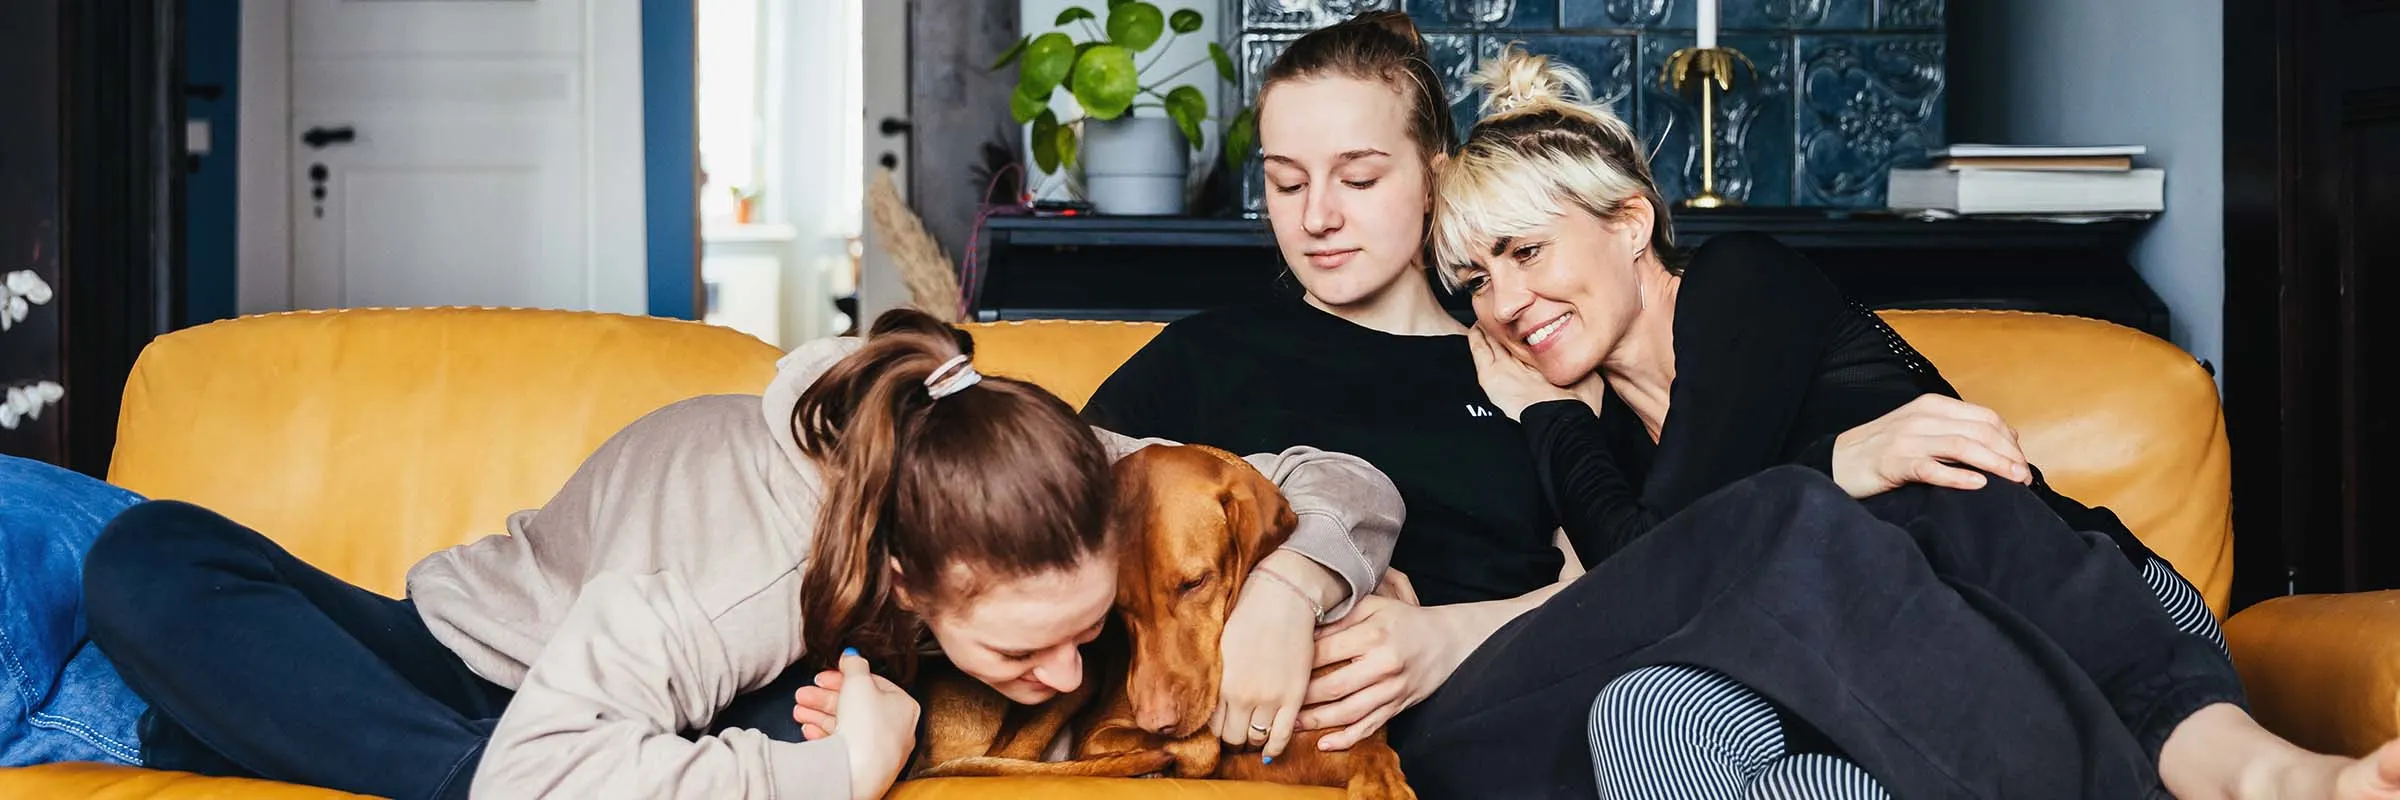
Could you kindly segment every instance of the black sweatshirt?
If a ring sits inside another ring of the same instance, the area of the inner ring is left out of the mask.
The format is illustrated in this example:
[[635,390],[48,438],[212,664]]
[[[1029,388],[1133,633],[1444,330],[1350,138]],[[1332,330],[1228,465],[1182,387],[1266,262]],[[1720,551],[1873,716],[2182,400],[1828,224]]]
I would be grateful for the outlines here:
[[1514,597],[1555,582],[1564,558],[1553,544],[1558,522],[1547,504],[1521,427],[1491,407],[1479,385],[1464,335],[1408,336],[1383,333],[1344,320],[1295,299],[1202,313],[1171,324],[1105,382],[1082,412],[1088,422],[1128,435],[1207,444],[1239,452],[1271,452],[1299,444],[1363,457],[1393,480],[1408,505],[1405,521],[1391,564],[1408,576],[1428,605]]
[[[1544,481],[1579,557],[1588,566],[1614,553],[1692,502],[1751,474],[1779,464],[1800,464],[1831,475],[1831,448],[1837,435],[1883,416],[1925,393],[1959,396],[1938,370],[1872,313],[1848,300],[1805,257],[1762,234],[1731,234],[1713,238],[1690,258],[1678,296],[1673,330],[1676,374],[1660,439],[1654,444],[1633,414],[1612,391],[1597,414],[1578,400],[1551,401],[1531,406],[1521,415]],[[2107,533],[2136,565],[2151,554],[2110,511],[2084,507],[2049,488],[2036,469],[2034,491],[2075,529]]]

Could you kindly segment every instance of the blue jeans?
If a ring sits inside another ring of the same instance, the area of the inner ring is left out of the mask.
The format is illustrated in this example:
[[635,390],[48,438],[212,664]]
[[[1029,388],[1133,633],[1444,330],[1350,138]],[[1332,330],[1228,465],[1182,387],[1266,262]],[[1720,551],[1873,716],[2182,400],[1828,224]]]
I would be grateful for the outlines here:
[[83,608],[81,578],[87,551],[108,520],[142,498],[109,484],[40,462],[0,455],[0,768],[71,760],[139,764],[140,750],[135,729],[147,705],[125,685],[114,666],[89,639]]

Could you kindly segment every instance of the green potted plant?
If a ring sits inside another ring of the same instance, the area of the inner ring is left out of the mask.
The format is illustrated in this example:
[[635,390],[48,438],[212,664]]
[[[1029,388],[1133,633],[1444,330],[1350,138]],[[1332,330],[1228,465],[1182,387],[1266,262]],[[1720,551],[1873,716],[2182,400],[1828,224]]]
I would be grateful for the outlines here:
[[[1165,89],[1171,81],[1205,64],[1213,63],[1219,76],[1229,83],[1235,79],[1233,62],[1219,43],[1208,44],[1208,57],[1162,75],[1157,65],[1174,39],[1202,28],[1201,12],[1182,8],[1170,14],[1143,0],[1108,0],[1105,18],[1082,5],[1063,9],[1053,24],[1063,30],[1022,37],[992,67],[997,70],[1016,64],[1020,73],[1011,100],[1012,117],[1030,125],[1029,143],[1036,166],[1046,173],[1082,167],[1086,196],[1100,212],[1127,214],[1180,214],[1191,156],[1205,140],[1201,127],[1208,114],[1208,99],[1200,89],[1187,85]],[[1082,113],[1064,121],[1049,107],[1052,96],[1062,89],[1075,99]],[[1165,117],[1138,117],[1133,111],[1153,107],[1163,110]],[[1136,58],[1155,49],[1144,64]],[[1080,43],[1070,31],[1086,37]]]

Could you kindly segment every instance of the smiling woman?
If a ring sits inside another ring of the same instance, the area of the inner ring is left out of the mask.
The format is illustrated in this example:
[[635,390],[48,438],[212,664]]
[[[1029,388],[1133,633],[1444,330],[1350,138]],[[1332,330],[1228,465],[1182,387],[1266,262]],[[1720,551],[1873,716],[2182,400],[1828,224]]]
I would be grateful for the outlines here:
[[[2280,785],[2293,796],[2389,796],[2394,788],[2375,763],[2316,757],[2268,734],[2240,710],[2241,688],[2199,595],[2107,510],[2086,507],[2049,488],[1997,413],[1962,401],[1936,368],[1873,314],[1845,300],[1809,261],[1762,234],[1721,235],[1679,260],[1648,164],[1627,126],[1592,98],[1580,73],[1512,48],[1485,66],[1486,112],[1438,180],[1435,220],[1442,266],[1475,297],[1478,371],[1495,404],[1525,423],[1568,533],[1592,571],[1475,654],[1478,667],[1417,713],[1434,720],[1396,739],[1414,777],[1445,785],[1544,768],[1516,755],[1567,728],[1586,732],[1593,780],[1617,797],[1669,797],[1789,791],[1820,797],[1928,796],[1999,784],[2034,793],[2116,796],[2165,788],[2181,796],[2233,796],[2236,786]],[[1976,764],[1929,769],[1911,753],[1980,752]],[[1941,717],[1916,720],[1857,711],[1918,706],[1940,696]],[[1623,618],[1596,626],[1572,609],[1627,608]],[[1977,654],[1954,668],[1930,668],[1931,651]],[[2010,714],[2054,716],[2032,729],[2001,721]],[[2079,743],[2062,751],[2049,731],[2072,728]],[[1878,619],[1873,636],[1835,620]],[[1825,702],[1823,682],[1837,682],[1849,699]],[[1564,670],[1574,679],[1526,688]],[[1512,701],[1522,714],[1483,713]],[[1587,778],[1561,770],[1548,785]],[[1802,505],[1745,517],[1791,499]],[[1890,658],[1911,669],[1869,667]]]

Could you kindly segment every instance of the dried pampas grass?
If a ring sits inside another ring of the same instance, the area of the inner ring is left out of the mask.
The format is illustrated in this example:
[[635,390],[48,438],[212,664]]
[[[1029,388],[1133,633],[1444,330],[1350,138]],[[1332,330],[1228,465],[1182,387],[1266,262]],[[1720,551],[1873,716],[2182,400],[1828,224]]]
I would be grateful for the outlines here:
[[890,168],[881,168],[868,183],[867,197],[873,225],[879,242],[890,256],[911,296],[911,305],[945,322],[958,322],[963,308],[961,290],[954,264],[924,227],[922,219],[899,197]]

